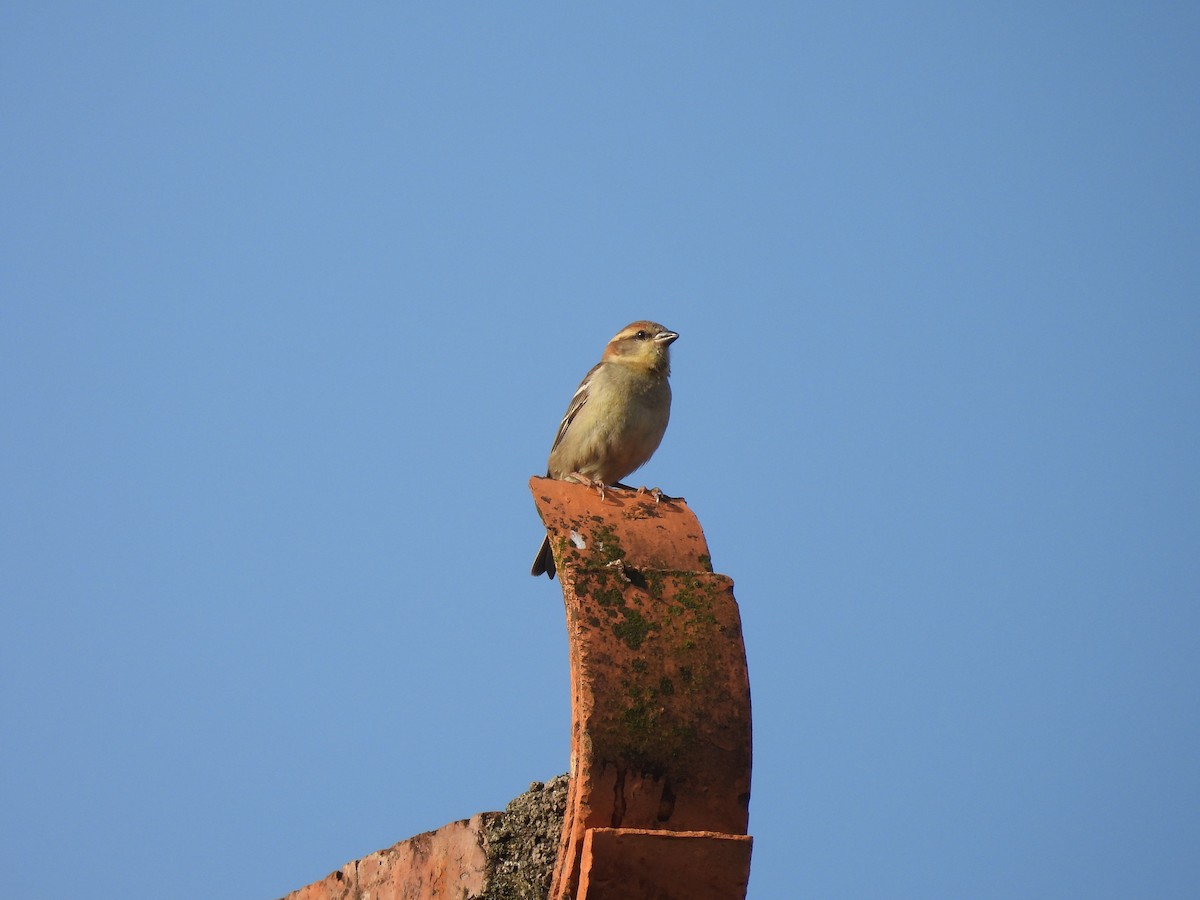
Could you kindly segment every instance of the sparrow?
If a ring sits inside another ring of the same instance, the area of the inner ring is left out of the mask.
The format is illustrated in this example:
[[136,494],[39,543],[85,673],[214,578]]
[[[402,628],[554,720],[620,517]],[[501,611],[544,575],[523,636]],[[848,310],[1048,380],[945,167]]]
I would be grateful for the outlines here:
[[[671,401],[669,347],[679,336],[656,322],[641,320],[626,326],[609,341],[598,364],[589,371],[575,392],[555,436],[549,456],[547,477],[559,480],[571,480],[598,487],[602,496],[605,487],[620,486],[619,481],[646,463],[659,446],[669,421]],[[544,574],[553,579],[557,571],[547,535],[530,570],[533,576]]]

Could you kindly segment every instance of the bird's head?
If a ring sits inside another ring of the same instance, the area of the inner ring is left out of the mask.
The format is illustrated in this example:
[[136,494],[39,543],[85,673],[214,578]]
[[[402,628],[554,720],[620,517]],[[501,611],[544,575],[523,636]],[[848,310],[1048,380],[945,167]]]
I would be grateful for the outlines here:
[[603,353],[603,361],[635,366],[647,369],[668,376],[670,369],[668,346],[678,338],[678,334],[655,322],[640,320],[627,325],[610,340]]

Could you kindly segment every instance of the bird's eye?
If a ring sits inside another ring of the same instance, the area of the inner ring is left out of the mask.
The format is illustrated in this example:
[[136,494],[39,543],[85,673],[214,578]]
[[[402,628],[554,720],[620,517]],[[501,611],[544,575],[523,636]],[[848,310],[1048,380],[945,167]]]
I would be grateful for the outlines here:
[[640,330],[636,333],[635,338],[639,340],[646,340],[649,336],[648,332],[644,330]]

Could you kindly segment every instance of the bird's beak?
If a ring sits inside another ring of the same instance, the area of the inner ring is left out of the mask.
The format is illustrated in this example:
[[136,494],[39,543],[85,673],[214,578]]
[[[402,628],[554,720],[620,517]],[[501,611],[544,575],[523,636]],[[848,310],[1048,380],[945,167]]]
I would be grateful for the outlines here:
[[661,344],[667,346],[676,340],[679,336],[677,333],[669,331],[663,331],[656,334],[653,339],[655,343]]

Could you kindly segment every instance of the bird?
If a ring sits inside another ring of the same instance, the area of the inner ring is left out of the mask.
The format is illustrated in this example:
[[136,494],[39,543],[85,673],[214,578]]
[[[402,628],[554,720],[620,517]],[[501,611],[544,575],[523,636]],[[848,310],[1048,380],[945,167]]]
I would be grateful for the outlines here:
[[[559,425],[548,459],[547,478],[571,480],[597,487],[602,495],[607,486],[625,487],[619,481],[646,463],[660,444],[669,421],[671,401],[669,347],[680,335],[655,322],[640,319],[624,327],[607,343],[600,361],[588,372],[576,390]],[[556,569],[548,535],[531,567],[531,575],[554,578]]]

